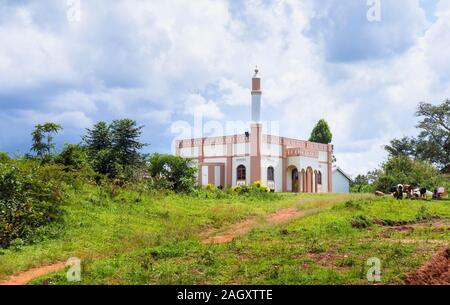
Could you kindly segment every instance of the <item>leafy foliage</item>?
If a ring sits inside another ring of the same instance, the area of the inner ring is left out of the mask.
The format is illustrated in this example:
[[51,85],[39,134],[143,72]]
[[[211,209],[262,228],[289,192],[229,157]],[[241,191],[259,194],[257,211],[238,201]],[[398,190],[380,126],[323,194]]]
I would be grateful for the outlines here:
[[103,121],[99,122],[91,129],[87,129],[87,134],[83,137],[83,141],[86,147],[87,155],[93,169],[97,172],[113,178],[120,176],[121,177],[130,178],[134,175],[137,168],[142,165],[143,161],[138,151],[146,145],[139,141],[142,131],[143,126],[137,126],[136,121],[129,119],[114,120],[110,125]]
[[389,154],[390,155],[395,157],[398,156],[416,156],[416,146],[417,144],[415,139],[413,138],[408,137],[404,137],[400,139],[394,139],[390,141],[390,145],[386,145],[384,148]]
[[351,184],[351,192],[371,192],[375,191],[390,192],[390,189],[398,184],[408,184],[414,187],[424,187],[431,190],[444,183],[444,179],[433,165],[425,161],[411,159],[410,157],[402,155],[397,156],[391,156],[386,162],[382,164],[380,169],[368,172],[367,175],[358,175]]
[[313,129],[310,136],[309,141],[319,143],[327,144],[331,143],[332,139],[332,134],[329,127],[328,123],[323,119],[319,120],[315,127]]
[[350,191],[354,193],[370,193],[374,191],[374,188],[369,178],[369,175],[359,175],[354,178],[350,185]]
[[112,151],[115,161],[116,162],[123,166],[127,166],[131,167],[135,166],[140,163],[141,159],[138,151],[146,145],[138,141],[143,131],[142,130],[143,126],[137,126],[136,121],[129,119],[114,120],[110,126],[111,136],[111,143]]
[[79,170],[89,167],[88,162],[86,150],[81,146],[77,144],[70,144],[66,143],[62,151],[56,158],[55,162],[63,165],[70,169]]
[[386,151],[392,156],[408,156],[416,159],[430,162],[437,166],[443,173],[450,173],[450,100],[447,100],[439,105],[434,105],[427,103],[420,103],[416,115],[422,118],[417,127],[421,130],[417,138],[405,137],[401,139],[393,139],[390,144],[385,146]]
[[232,188],[233,192],[237,193],[238,194],[248,194],[252,195],[265,194],[270,192],[269,188],[266,186],[264,186],[261,180],[257,181],[248,186],[246,185],[239,185]]
[[62,126],[58,124],[50,122],[46,122],[48,123],[40,124],[36,125],[34,130],[32,133],[32,140],[33,142],[31,150],[35,152],[39,158],[43,158],[46,156],[50,155],[55,148],[55,146],[53,142],[53,138],[55,134],[62,130]]
[[62,194],[59,188],[41,172],[42,166],[32,161],[25,161],[6,164],[0,164],[0,247],[6,247],[16,239],[19,244],[29,241],[34,237],[36,229],[49,223],[55,220],[59,214],[59,209],[58,205],[62,199]]
[[152,186],[159,189],[169,189],[178,192],[190,192],[193,190],[195,183],[196,168],[192,166],[192,161],[178,156],[177,156],[156,153],[148,157],[148,169],[151,179]]
[[406,156],[400,156],[396,157],[393,157],[383,164],[382,169],[377,174],[375,182],[374,180],[375,189],[388,192],[391,187],[399,184],[409,184],[418,187],[425,187],[429,189],[435,188],[440,182],[439,172],[430,164],[424,161],[414,160]]
[[1,152],[0,150],[0,163],[5,163],[9,161],[10,159],[9,155],[5,152]]

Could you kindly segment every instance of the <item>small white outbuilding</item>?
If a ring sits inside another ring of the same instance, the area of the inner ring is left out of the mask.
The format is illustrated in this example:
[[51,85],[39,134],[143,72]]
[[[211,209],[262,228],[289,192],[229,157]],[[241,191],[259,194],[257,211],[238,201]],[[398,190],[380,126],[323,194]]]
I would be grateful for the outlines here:
[[342,169],[338,167],[334,167],[333,169],[332,176],[332,192],[335,193],[349,193],[350,191],[350,184],[352,180],[349,176],[349,175],[345,173]]

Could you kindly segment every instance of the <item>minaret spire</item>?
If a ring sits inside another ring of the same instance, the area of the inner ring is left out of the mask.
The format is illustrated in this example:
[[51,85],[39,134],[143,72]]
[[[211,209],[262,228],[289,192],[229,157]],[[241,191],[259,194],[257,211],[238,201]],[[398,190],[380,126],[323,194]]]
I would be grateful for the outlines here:
[[252,119],[250,135],[250,167],[251,171],[250,180],[251,183],[261,180],[261,171],[262,135],[261,112],[261,98],[262,94],[261,87],[261,80],[258,74],[259,72],[258,66],[255,69],[255,73],[252,79],[252,89],[251,93],[252,99]]
[[255,72],[255,73],[252,79],[252,89],[251,93],[252,97],[252,116],[251,118],[253,123],[259,123],[261,118],[261,97],[262,93],[261,88],[261,80],[259,76],[258,77],[259,70],[257,66],[256,65]]

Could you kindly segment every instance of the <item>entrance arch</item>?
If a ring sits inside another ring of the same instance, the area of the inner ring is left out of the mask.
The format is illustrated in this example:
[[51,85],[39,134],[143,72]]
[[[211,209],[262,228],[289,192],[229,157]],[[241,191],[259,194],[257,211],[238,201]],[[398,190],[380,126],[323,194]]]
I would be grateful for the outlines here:
[[291,165],[293,166],[289,166],[286,172],[286,183],[287,191],[290,192],[299,192],[300,187],[299,178],[299,173],[298,169],[295,166]]

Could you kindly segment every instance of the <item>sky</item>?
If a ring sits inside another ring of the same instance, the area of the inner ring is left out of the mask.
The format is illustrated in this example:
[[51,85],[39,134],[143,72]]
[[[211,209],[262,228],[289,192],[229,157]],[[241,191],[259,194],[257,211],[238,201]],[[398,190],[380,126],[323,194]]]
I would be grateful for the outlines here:
[[[413,115],[420,101],[436,104],[450,97],[450,0],[272,0],[227,1],[187,0],[149,1],[129,0],[118,1],[56,0],[27,1],[23,0],[0,0],[0,150],[19,155],[30,151],[32,126],[48,121],[59,122],[65,128],[55,139],[60,148],[64,142],[78,143],[88,127],[101,120],[109,121],[127,117],[144,126],[142,140],[149,144],[144,151],[169,153],[174,139],[181,137],[179,126],[194,125],[195,118],[202,117],[203,122],[223,123],[250,120],[250,82],[255,66],[259,67],[263,91],[262,120],[277,123],[279,135],[307,139],[316,122],[322,118],[329,121],[338,165],[352,176],[378,167],[387,157],[383,147],[394,137],[415,135],[418,118]],[[215,134],[217,129],[204,127],[204,135]]]

